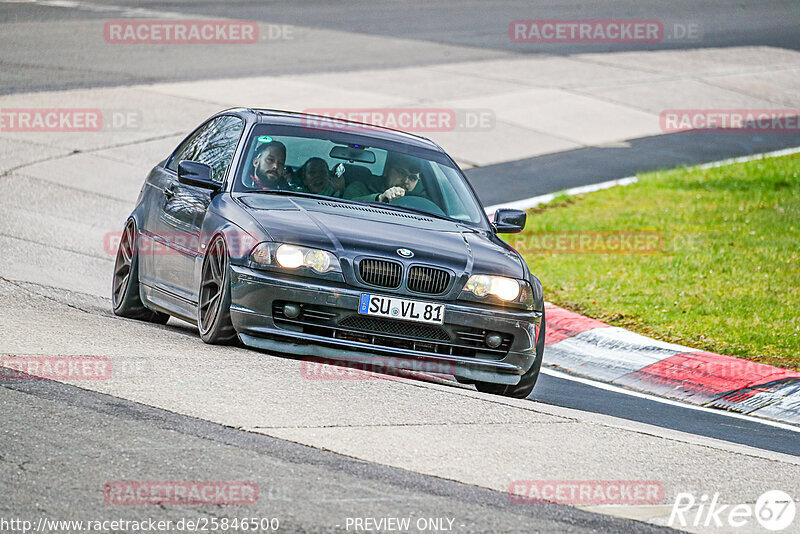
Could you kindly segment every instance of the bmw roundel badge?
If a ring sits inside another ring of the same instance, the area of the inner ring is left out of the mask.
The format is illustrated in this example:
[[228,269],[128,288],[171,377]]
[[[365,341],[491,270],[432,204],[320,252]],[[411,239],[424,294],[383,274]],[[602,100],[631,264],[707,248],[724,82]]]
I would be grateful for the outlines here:
[[414,254],[411,250],[404,248],[399,248],[401,249],[397,249],[397,253],[402,257],[406,258],[410,258],[414,256]]

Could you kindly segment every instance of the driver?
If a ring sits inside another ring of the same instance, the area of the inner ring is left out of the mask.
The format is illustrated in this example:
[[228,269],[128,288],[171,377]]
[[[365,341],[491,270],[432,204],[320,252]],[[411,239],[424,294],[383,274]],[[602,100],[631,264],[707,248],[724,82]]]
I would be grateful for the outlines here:
[[419,183],[421,166],[418,159],[407,155],[389,152],[387,158],[383,176],[377,180],[369,182],[359,181],[352,182],[345,190],[343,195],[345,199],[366,202],[390,202],[414,190]]
[[285,190],[289,189],[289,185],[285,175],[286,148],[284,144],[274,140],[267,143],[261,144],[257,147],[253,161],[253,167],[251,171],[250,177],[255,187],[265,190]]

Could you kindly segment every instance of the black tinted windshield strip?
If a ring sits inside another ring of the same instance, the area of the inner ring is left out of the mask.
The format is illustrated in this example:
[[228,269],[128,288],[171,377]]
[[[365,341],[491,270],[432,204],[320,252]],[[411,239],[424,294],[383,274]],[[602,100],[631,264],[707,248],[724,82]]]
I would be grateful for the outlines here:
[[448,156],[442,152],[434,149],[428,149],[412,145],[402,141],[390,141],[382,138],[372,137],[367,134],[313,128],[265,124],[254,125],[248,144],[252,143],[254,138],[265,135],[280,137],[302,137],[316,139],[324,139],[340,145],[349,145],[356,144],[367,147],[408,154],[422,159],[426,159],[450,167],[452,163]]

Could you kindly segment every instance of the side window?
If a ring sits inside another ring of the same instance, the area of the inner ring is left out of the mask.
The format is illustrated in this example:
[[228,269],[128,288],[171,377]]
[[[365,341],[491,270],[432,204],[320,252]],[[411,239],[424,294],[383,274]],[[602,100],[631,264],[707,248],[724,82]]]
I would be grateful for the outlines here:
[[189,160],[207,164],[212,167],[212,178],[218,182],[222,182],[235,152],[243,127],[243,120],[233,116],[221,116],[210,121],[202,126],[178,148],[168,163],[166,168],[177,172],[178,163],[182,160]]

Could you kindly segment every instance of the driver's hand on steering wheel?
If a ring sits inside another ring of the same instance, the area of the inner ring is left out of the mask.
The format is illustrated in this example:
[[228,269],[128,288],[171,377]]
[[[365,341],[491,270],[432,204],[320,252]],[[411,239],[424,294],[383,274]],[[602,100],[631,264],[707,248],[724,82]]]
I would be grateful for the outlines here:
[[379,195],[377,200],[380,202],[390,202],[405,195],[406,189],[400,186],[396,186],[388,189],[386,191]]

